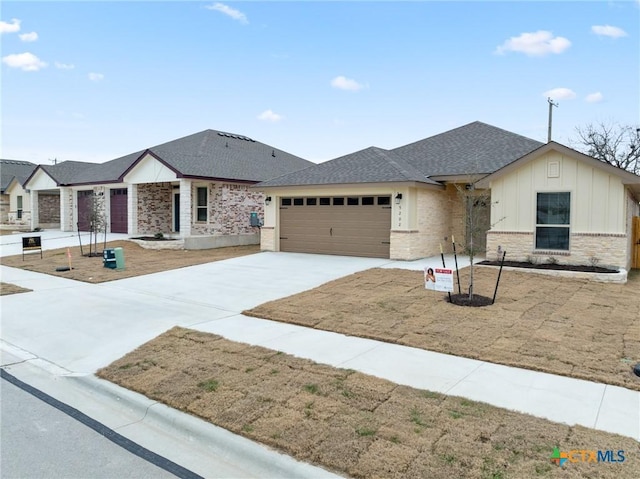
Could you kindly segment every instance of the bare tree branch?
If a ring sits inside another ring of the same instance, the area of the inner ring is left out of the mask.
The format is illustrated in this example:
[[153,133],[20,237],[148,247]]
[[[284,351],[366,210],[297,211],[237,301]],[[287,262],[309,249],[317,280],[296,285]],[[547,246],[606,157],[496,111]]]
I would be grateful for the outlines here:
[[606,163],[631,172],[640,175],[640,128],[627,125],[600,123],[596,125],[589,124],[584,127],[576,127],[578,140],[573,143],[576,148],[586,154]]

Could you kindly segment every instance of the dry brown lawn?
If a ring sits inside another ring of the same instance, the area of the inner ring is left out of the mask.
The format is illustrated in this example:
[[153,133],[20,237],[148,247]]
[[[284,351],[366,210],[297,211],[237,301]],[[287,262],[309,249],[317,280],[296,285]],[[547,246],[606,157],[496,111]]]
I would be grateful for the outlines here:
[[4,295],[8,295],[21,293],[28,292],[32,291],[32,290],[15,285],[10,283],[0,282],[0,296]]
[[[523,272],[503,271],[496,304],[479,308],[455,306],[445,301],[442,293],[425,291],[421,272],[396,269],[371,269],[330,282],[312,290],[261,305],[243,314],[384,341],[450,354],[621,386],[640,391],[640,379],[632,373],[633,364],[640,362],[640,272],[634,272],[625,286],[546,276]],[[494,268],[477,267],[475,292],[492,297],[497,272]],[[463,270],[461,275],[463,286],[467,275]]]
[[[123,247],[125,262],[125,269],[120,271],[104,267],[102,256],[90,257],[82,255],[79,246],[69,248],[71,255],[71,262],[72,270],[64,272],[56,272],[56,268],[68,266],[67,248],[44,251],[42,260],[39,254],[30,254],[26,255],[23,262],[22,254],[1,258],[0,262],[4,265],[91,283],[98,283],[148,274],[237,257],[259,252],[259,245],[240,246],[202,250],[152,250],[143,248],[134,242],[122,240],[107,243],[106,248]],[[104,250],[101,242],[97,247],[100,253]],[[88,253],[88,245],[83,246],[84,255]]]
[[[633,439],[577,426],[571,427],[464,399],[406,387],[350,370],[337,369],[263,348],[232,342],[215,335],[176,327],[98,372],[99,376],[173,407],[200,417],[233,432],[268,445],[298,459],[356,478],[533,478],[537,477],[580,478],[636,478],[640,476],[640,445]],[[617,464],[567,463],[562,469],[549,461],[555,446],[564,452],[575,450],[622,450],[627,460]]]

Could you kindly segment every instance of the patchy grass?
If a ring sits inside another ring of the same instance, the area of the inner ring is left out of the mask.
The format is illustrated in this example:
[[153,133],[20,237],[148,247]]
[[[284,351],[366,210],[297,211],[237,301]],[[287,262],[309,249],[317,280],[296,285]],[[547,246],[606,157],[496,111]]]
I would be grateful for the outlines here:
[[[453,305],[444,300],[445,295],[424,290],[422,272],[397,269],[371,269],[342,278],[305,292],[261,305],[243,313],[247,315],[420,348],[433,351],[578,378],[640,390],[640,379],[632,373],[632,366],[640,360],[640,271],[631,271],[627,285],[605,284],[565,278],[556,278],[523,272],[503,271],[496,303],[488,307],[468,308]],[[497,273],[495,269],[476,267],[475,272],[475,291],[492,297]],[[461,270],[461,276],[466,276],[469,270]]]
[[[578,479],[584,477],[613,478],[637,478],[640,474],[640,445],[633,439],[581,427],[572,427],[460,398],[413,389],[357,372],[333,368],[262,348],[233,342],[214,335],[181,328],[174,328],[98,372],[99,376],[281,451],[297,458],[355,478],[398,478],[413,477],[444,478],[520,478],[541,477]],[[570,463],[561,468],[549,462],[554,446],[563,451],[579,449],[624,450],[627,460],[620,464]],[[213,379],[216,393],[203,393],[203,386]],[[454,411],[461,414],[458,418],[451,417]]]
[[32,291],[32,290],[25,288],[9,283],[0,282],[0,296],[7,295],[23,293]]
[[[91,283],[97,283],[138,276],[237,257],[260,252],[259,245],[238,246],[203,250],[154,250],[146,249],[133,242],[120,240],[106,243],[107,248],[122,247],[125,260],[125,269],[120,271],[103,267],[103,260],[101,256],[86,257],[82,255],[79,246],[70,247],[72,271],[57,272],[55,268],[68,266],[67,248],[44,251],[42,260],[39,255],[28,255],[23,262],[22,255],[17,255],[1,258],[0,263],[4,265]],[[98,251],[102,254],[104,243],[98,243]],[[88,245],[83,245],[83,253],[88,254]]]

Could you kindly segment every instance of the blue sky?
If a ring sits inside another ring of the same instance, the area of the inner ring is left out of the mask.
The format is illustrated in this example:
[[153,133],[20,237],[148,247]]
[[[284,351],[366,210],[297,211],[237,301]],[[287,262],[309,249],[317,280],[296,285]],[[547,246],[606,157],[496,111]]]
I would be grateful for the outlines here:
[[182,2],[122,1],[31,2],[3,1],[0,13],[1,47],[2,157],[46,164],[53,159],[101,162],[210,128],[245,135],[315,162],[324,161],[371,146],[394,148],[477,120],[546,142],[549,94],[560,106],[553,111],[553,138],[570,146],[577,126],[602,122],[636,125],[640,124],[640,4],[637,0],[570,2],[426,2]]

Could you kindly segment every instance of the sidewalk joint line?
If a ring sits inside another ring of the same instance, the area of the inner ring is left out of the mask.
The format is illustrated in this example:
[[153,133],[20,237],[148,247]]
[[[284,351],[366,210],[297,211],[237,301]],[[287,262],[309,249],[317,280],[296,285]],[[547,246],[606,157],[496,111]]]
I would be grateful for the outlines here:
[[604,399],[607,389],[608,385],[605,384],[599,406],[598,407],[596,416],[593,427],[595,429],[598,422]]
[[463,377],[461,378],[454,384],[446,390],[444,394],[449,395],[449,392],[463,381],[467,379],[470,375],[474,373],[480,368],[486,364],[488,364],[484,361],[481,361],[479,365]]

